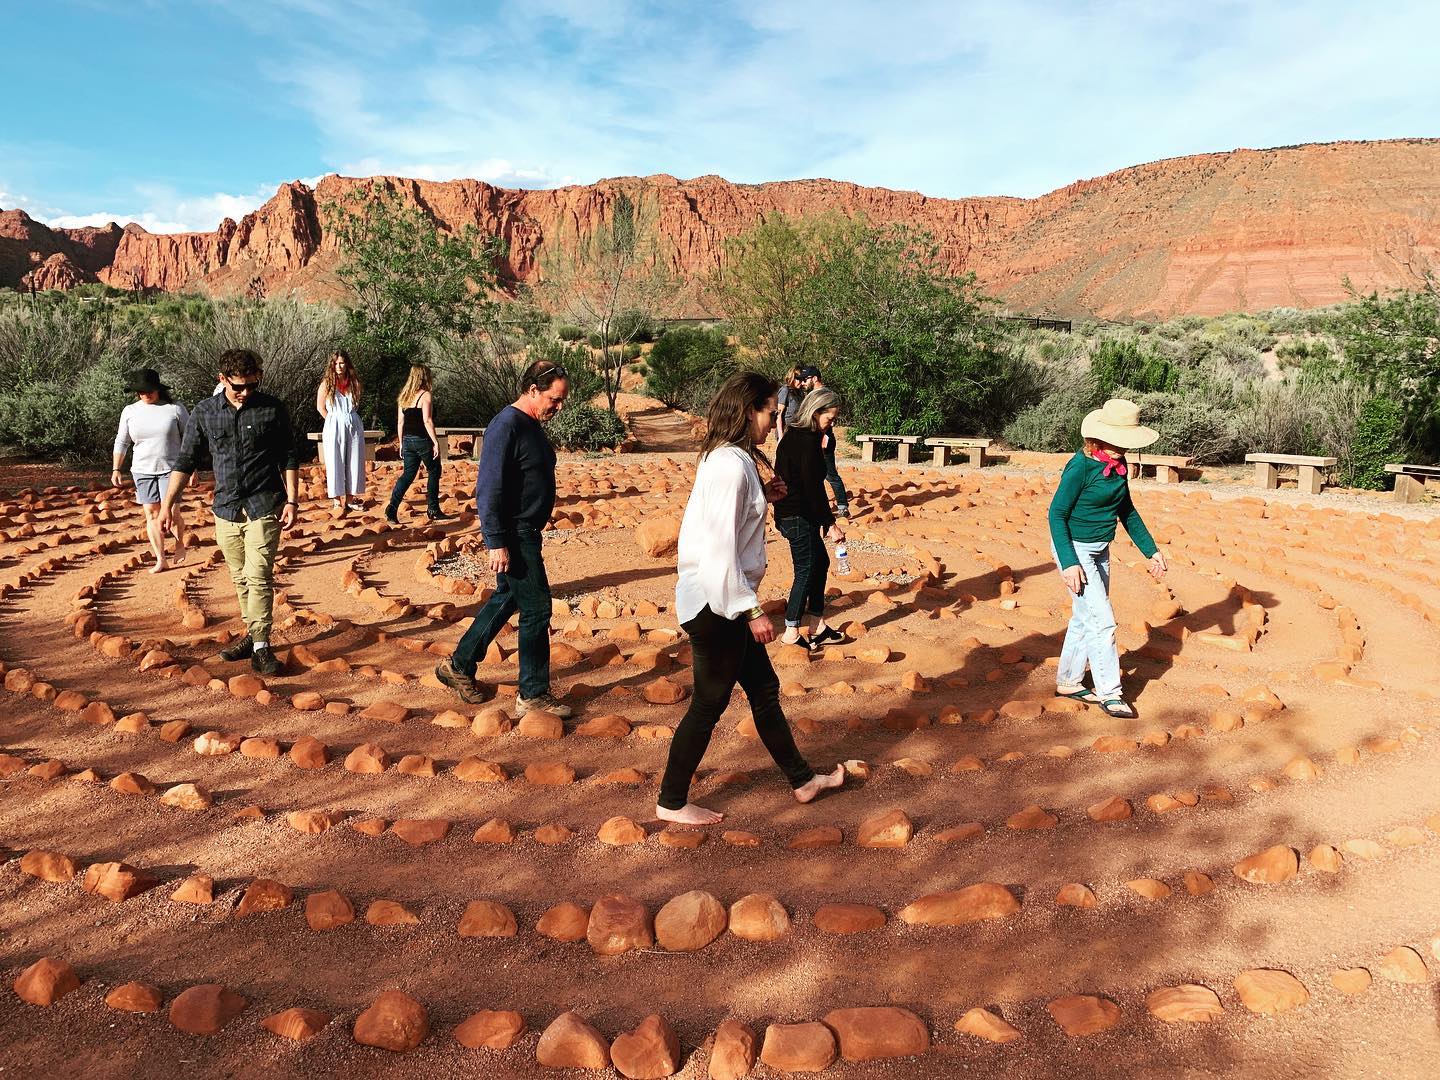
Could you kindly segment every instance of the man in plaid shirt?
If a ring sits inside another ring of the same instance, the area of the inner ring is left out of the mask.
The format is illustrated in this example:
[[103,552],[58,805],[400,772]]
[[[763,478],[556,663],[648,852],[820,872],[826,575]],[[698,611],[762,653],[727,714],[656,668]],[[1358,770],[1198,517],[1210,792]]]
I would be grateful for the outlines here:
[[221,354],[219,378],[225,390],[202,401],[190,415],[179,456],[160,510],[167,515],[194,471],[201,450],[208,450],[213,460],[214,486],[213,510],[217,541],[231,574],[248,635],[219,654],[228,662],[250,658],[253,670],[266,676],[277,674],[281,667],[270,646],[273,603],[273,567],[282,530],[293,526],[298,508],[298,451],[293,440],[288,409],[282,401],[259,390],[262,368],[260,357],[250,350],[236,349]]

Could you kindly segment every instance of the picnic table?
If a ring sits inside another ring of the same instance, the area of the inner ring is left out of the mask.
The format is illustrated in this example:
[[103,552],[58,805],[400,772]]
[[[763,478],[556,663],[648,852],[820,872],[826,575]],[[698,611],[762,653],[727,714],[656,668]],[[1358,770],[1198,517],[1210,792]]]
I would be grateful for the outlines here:
[[877,442],[897,443],[897,461],[902,464],[911,464],[913,448],[920,442],[920,436],[906,436],[862,434],[853,437],[853,441],[862,445],[862,461],[874,462],[874,447]]
[[1440,465],[1414,465],[1398,463],[1384,465],[1385,472],[1395,475],[1394,500],[1401,503],[1412,503],[1424,501],[1428,482],[1434,481],[1440,487]]
[[439,457],[442,462],[449,458],[449,439],[450,435],[461,436],[474,436],[472,455],[473,460],[479,460],[482,441],[486,429],[482,427],[458,427],[448,426],[435,428],[436,433],[439,444]]
[[[383,440],[385,433],[380,430],[374,430],[366,429],[364,433],[364,461],[368,463],[374,460],[374,448]],[[323,432],[312,432],[307,435],[309,441],[319,443],[323,437]]]
[[1142,454],[1137,453],[1131,456],[1136,478],[1143,477],[1145,468],[1154,468],[1156,482],[1164,484],[1179,483],[1179,470],[1191,468],[1194,459],[1188,456],[1170,455]]
[[993,441],[987,438],[938,436],[925,439],[925,444],[933,448],[933,465],[943,467],[949,465],[951,452],[956,451],[964,453],[968,464],[978,468],[985,465],[985,452]]
[[1322,470],[1334,466],[1338,459],[1332,456],[1289,455],[1284,454],[1247,454],[1245,460],[1256,465],[1255,485],[1264,489],[1276,489],[1279,485],[1278,466],[1294,466],[1298,468],[1298,489],[1309,494],[1319,494],[1323,487]]

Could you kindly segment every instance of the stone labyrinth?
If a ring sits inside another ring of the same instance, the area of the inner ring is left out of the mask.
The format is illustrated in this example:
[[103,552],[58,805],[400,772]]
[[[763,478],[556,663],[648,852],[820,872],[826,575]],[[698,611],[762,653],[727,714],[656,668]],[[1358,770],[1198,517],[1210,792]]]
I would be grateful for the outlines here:
[[[0,1065],[28,1075],[532,1075],[553,1064],[637,1077],[1071,1075],[1433,1076],[1440,963],[1440,736],[1435,729],[1440,608],[1440,523],[1136,484],[1137,499],[1173,569],[1157,586],[1128,540],[1116,544],[1115,593],[1126,680],[1141,717],[1125,722],[1051,695],[1068,600],[1049,562],[1045,517],[1053,475],[855,468],[851,580],[833,581],[837,616],[856,641],[819,659],[771,646],[800,747],[817,766],[847,765],[847,787],[806,807],[795,803],[754,736],[738,693],[699,775],[696,798],[728,815],[715,830],[661,829],[652,817],[656,783],[691,684],[687,644],[673,621],[674,555],[657,555],[688,494],[692,458],[565,459],[547,558],[555,592],[554,679],[578,715],[511,722],[513,627],[491,649],[479,678],[498,687],[495,703],[463,708],[431,676],[484,594],[469,503],[474,465],[446,465],[447,525],[384,526],[377,507],[340,522],[314,501],[282,546],[277,617],[284,675],[264,682],[216,654],[238,629],[233,591],[211,536],[203,488],[188,495],[196,542],[184,567],[151,575],[139,510],[116,490],[51,489],[0,494],[0,967]],[[768,604],[776,612],[789,583],[788,548],[772,533]],[[397,466],[380,464],[371,489],[387,493]]]

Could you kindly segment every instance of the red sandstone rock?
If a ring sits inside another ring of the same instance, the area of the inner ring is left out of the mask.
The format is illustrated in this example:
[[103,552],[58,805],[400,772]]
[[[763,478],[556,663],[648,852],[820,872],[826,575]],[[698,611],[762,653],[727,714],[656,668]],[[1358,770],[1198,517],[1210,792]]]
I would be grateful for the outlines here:
[[1333,986],[1348,996],[1355,996],[1365,992],[1372,984],[1372,976],[1365,968],[1354,968],[1338,970],[1332,973],[1331,982]]
[[862,847],[875,848],[896,848],[905,846],[913,834],[913,826],[907,815],[901,810],[897,808],[873,814],[861,821],[857,831],[857,844]]
[[811,919],[817,928],[827,933],[844,934],[864,932],[881,928],[886,924],[887,916],[879,909],[869,905],[846,903],[829,903],[819,906]]
[[69,856],[39,849],[27,851],[20,861],[20,869],[22,873],[47,881],[57,883],[69,882],[73,879],[77,869],[75,861]]
[[1270,884],[1287,881],[1298,873],[1299,859],[1295,851],[1284,845],[1278,845],[1246,858],[1234,866],[1233,873],[1238,877],[1251,883]]
[[366,922],[373,926],[418,925],[418,918],[411,912],[398,902],[386,899],[371,901],[366,912]]
[[248,1003],[244,997],[218,984],[201,984],[186,988],[172,1002],[169,1015],[172,1025],[184,1032],[199,1035],[211,1035],[218,1032],[247,1007]]
[[352,1032],[354,1040],[359,1043],[396,1052],[407,1052],[415,1049],[429,1035],[429,1020],[425,1009],[416,999],[398,990],[386,990],[377,997],[374,1003],[357,1017]]
[[172,893],[170,899],[179,902],[205,905],[211,903],[213,899],[213,879],[207,875],[200,874],[189,877]]
[[42,957],[24,970],[14,981],[13,988],[17,996],[23,1001],[36,1006],[48,1007],[69,993],[79,989],[80,981],[73,968],[64,960]]
[[1046,1009],[1065,1033],[1073,1037],[1087,1036],[1107,1030],[1115,1025],[1120,1020],[1120,1009],[1111,1001],[1105,998],[1087,995],[1073,995],[1053,1000],[1046,1005]]
[[770,1068],[783,1072],[818,1072],[828,1067],[835,1059],[837,1052],[835,1036],[829,1027],[818,1022],[791,1024],[770,1024],[765,1033],[760,1060]]
[[1055,903],[1062,906],[1070,906],[1085,909],[1094,909],[1097,905],[1097,900],[1092,890],[1080,883],[1069,883],[1061,887],[1055,898]]
[[470,1049],[485,1049],[504,1050],[513,1045],[526,1030],[524,1019],[518,1012],[482,1010],[471,1015],[455,1029],[454,1036],[458,1042]]
[[374,743],[362,743],[354,748],[346,758],[344,765],[345,769],[354,773],[373,775],[383,773],[387,767],[388,759],[383,749]]
[[533,835],[536,842],[544,845],[551,846],[565,843],[572,839],[575,835],[574,831],[562,824],[556,823],[550,823],[537,828]]
[[733,1019],[727,1019],[717,1028],[711,1050],[708,1072],[709,1080],[741,1080],[748,1075],[753,1068],[757,1057],[757,1039],[749,1027]]
[[137,982],[129,982],[116,987],[106,995],[105,1004],[110,1007],[122,1011],[141,1013],[152,1013],[160,1011],[163,1001],[163,994],[156,987]]
[[955,891],[932,894],[915,901],[900,911],[898,916],[902,921],[912,925],[963,925],[973,922],[1005,917],[1020,910],[1020,905],[1011,892],[1001,884],[981,883]]
[[830,826],[818,826],[803,830],[790,840],[785,847],[790,850],[811,850],[819,848],[837,846],[843,842],[843,833],[838,827]]
[[660,908],[654,919],[655,936],[661,947],[669,951],[691,951],[703,948],[724,932],[727,922],[727,911],[714,896],[702,890],[695,890],[673,898]]
[[460,937],[514,937],[518,929],[514,913],[507,907],[499,902],[487,900],[475,900],[468,904],[459,923],[457,931]]
[[788,913],[775,897],[764,893],[754,893],[741,898],[730,906],[728,917],[729,932],[747,941],[766,942],[778,940],[790,931],[790,919]]
[[669,1024],[660,1014],[650,1014],[634,1030],[617,1035],[610,1048],[611,1061],[616,1070],[631,1080],[658,1080],[672,1075],[679,1070],[681,1055],[680,1042]]
[[679,519],[672,517],[646,519],[635,531],[636,543],[645,554],[653,558],[666,558],[675,554],[677,549],[680,527]]
[[645,700],[653,704],[672,705],[684,700],[688,696],[689,690],[663,676],[652,681],[646,685],[643,694]]
[[1263,1014],[1278,1014],[1304,1004],[1309,1000],[1308,992],[1300,981],[1287,972],[1273,969],[1254,969],[1240,973],[1234,981],[1234,987],[1243,1004],[1252,1012]]
[[1215,992],[1205,987],[1193,984],[1184,984],[1152,991],[1146,999],[1147,1010],[1160,1020],[1172,1023],[1184,1022],[1207,1023],[1223,1015],[1223,1006]]
[[537,1061],[542,1065],[551,1068],[602,1069],[610,1065],[611,1061],[608,1043],[601,1034],[574,1011],[559,1015],[543,1032],[536,1049]]
[[654,944],[654,934],[650,916],[644,905],[637,900],[620,894],[610,894],[597,901],[591,911],[587,927],[587,939],[593,951],[600,955],[615,955],[637,948],[648,948]]
[[1019,830],[1033,830],[1054,828],[1058,821],[1057,816],[1049,813],[1039,806],[1033,804],[1007,818],[1007,826],[1012,829]]
[[273,879],[257,878],[247,888],[235,912],[235,917],[239,918],[258,913],[281,910],[289,906],[293,898],[293,890]]
[[609,819],[600,826],[596,837],[603,843],[613,846],[624,846],[643,842],[646,836],[644,829],[626,816],[617,816]]
[[329,1014],[317,1010],[294,1007],[269,1016],[262,1020],[262,1026],[277,1036],[295,1041],[307,1041],[317,1035],[329,1023],[331,1018]]
[[589,921],[589,912],[579,905],[566,901],[553,906],[544,913],[536,925],[537,932],[551,939],[566,942],[575,942],[586,940]]
[[144,871],[122,862],[95,863],[87,868],[81,885],[85,892],[101,896],[115,902],[123,901],[154,887],[158,882]]
[[503,768],[500,765],[471,756],[463,759],[454,767],[453,774],[456,779],[465,782],[495,783],[504,782],[507,778]]
[[354,907],[347,898],[337,890],[332,889],[310,894],[306,899],[305,908],[305,917],[310,929],[319,932],[329,930],[352,923],[355,917]]
[[918,1016],[908,1010],[895,1007],[869,1007],[833,1010],[824,1017],[825,1024],[834,1031],[838,1039],[841,1056],[848,1061],[866,1061],[922,1055],[930,1048],[930,1033]]
[[1020,1031],[987,1009],[976,1007],[967,1011],[954,1025],[956,1031],[976,1037],[992,1043],[1004,1044],[1019,1040],[1022,1036]]
[[1375,965],[1375,974],[1392,981],[1401,983],[1420,984],[1428,981],[1428,972],[1423,960],[1417,951],[1407,946],[1400,946],[1385,954]]

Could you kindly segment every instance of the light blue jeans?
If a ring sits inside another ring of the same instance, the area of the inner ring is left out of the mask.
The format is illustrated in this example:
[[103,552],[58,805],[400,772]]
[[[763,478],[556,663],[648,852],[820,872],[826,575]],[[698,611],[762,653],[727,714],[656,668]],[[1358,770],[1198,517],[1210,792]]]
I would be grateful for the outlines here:
[[1065,635],[1057,672],[1057,684],[1061,686],[1079,686],[1082,682],[1087,665],[1091,672],[1095,693],[1102,700],[1121,698],[1121,679],[1116,634],[1116,621],[1109,598],[1110,558],[1108,542],[1072,542],[1085,578],[1081,593],[1072,595],[1072,616]]

